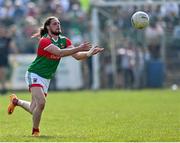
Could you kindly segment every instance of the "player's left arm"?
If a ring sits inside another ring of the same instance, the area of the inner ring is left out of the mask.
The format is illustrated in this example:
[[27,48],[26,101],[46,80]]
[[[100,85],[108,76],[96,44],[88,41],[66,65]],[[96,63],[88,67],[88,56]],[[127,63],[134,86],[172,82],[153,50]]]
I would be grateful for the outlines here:
[[75,59],[79,60],[83,60],[88,58],[89,57],[101,52],[105,49],[103,48],[101,48],[97,46],[93,47],[89,50],[90,51],[79,52],[72,55]]
[[[103,48],[101,48],[97,46],[94,47],[93,47],[88,51],[86,51],[78,52],[74,54],[71,56],[77,60],[82,60],[86,59],[91,56],[101,52],[105,49]],[[66,46],[67,48],[72,47],[74,47],[70,39],[66,38]]]

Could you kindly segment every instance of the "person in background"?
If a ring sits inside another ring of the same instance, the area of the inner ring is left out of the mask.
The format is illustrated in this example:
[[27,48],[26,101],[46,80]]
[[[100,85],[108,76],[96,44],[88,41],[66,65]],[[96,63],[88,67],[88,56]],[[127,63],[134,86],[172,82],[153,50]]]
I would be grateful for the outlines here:
[[1,87],[0,94],[4,95],[5,94],[7,93],[7,89],[6,84],[7,80],[7,76],[9,64],[9,60],[8,59],[10,51],[17,52],[17,50],[15,44],[12,39],[10,31],[8,32],[6,28],[3,23],[0,23],[0,83]]

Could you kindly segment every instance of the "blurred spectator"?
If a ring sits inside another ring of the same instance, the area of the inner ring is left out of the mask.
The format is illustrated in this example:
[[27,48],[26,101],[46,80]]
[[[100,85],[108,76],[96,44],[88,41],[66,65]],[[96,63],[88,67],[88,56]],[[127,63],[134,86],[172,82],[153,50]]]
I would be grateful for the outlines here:
[[63,8],[64,12],[67,12],[69,10],[70,4],[69,0],[61,0],[60,2]]
[[14,12],[14,8],[12,2],[10,1],[6,1],[5,5],[4,6],[4,18],[5,18],[9,19],[13,17]]
[[26,11],[24,10],[26,10],[24,6],[23,6],[21,1],[20,0],[16,0],[15,3],[14,12],[13,17],[14,21],[18,23],[20,20],[21,22],[22,17],[23,19],[26,13]]
[[16,49],[14,42],[13,42],[11,37],[11,33],[7,31],[5,26],[4,25],[0,23],[0,42],[1,40],[0,45],[0,78],[1,90],[1,94],[5,94],[7,91],[6,85],[8,69],[9,65],[8,57],[10,52],[10,48],[11,48],[15,51],[13,52],[17,52]]
[[155,59],[160,58],[160,54],[161,42],[162,35],[164,34],[164,31],[161,25],[155,22],[157,22],[156,20],[152,20],[150,23],[149,27],[146,28],[145,33],[145,38],[148,48],[149,49],[151,58]]
[[178,21],[178,24],[174,27],[173,36],[174,39],[180,39],[180,21]]
[[124,44],[127,44],[125,48],[121,48],[120,51],[119,51],[122,57],[121,60],[122,58],[121,62],[122,62],[121,64],[123,73],[124,81],[124,88],[131,89],[134,87],[134,74],[133,72],[135,64],[135,55],[132,45],[127,41],[128,42]]
[[36,45],[37,39],[31,39],[30,37],[38,30],[37,23],[36,19],[30,16],[26,17],[24,25],[25,25],[23,31],[22,30],[25,40],[26,41],[24,46],[25,46],[23,50],[25,50],[22,52],[29,53],[35,53],[36,51]]
[[178,23],[174,28],[172,37],[172,41],[171,44],[173,48],[178,50],[180,46],[180,21],[178,21]]
[[26,16],[30,16],[35,18],[39,17],[37,15],[39,14],[39,10],[35,3],[31,2],[29,2],[27,6],[27,11]]
[[174,17],[177,16],[178,16],[179,12],[179,10],[178,3],[171,1],[173,0],[168,0],[170,1],[165,2],[165,4],[161,6],[161,12],[162,16],[164,16],[173,17],[174,15]]
[[105,72],[107,79],[106,88],[113,88],[113,69],[111,59],[112,58],[108,57],[105,59],[105,65],[106,63],[105,68]]
[[2,6],[4,2],[4,0],[0,0],[0,6]]
[[134,80],[135,78],[134,83],[134,87],[138,89],[143,88],[145,84],[145,60],[144,56],[143,45],[139,43],[138,43],[137,47],[135,49],[135,60],[134,75]]

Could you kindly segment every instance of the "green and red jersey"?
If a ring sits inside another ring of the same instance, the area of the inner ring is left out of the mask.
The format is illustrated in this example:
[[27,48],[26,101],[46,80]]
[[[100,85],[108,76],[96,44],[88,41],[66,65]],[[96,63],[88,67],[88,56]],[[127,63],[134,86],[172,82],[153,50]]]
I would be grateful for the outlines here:
[[28,70],[30,72],[35,73],[42,77],[47,79],[51,79],[56,71],[58,65],[60,61],[61,57],[53,54],[45,50],[44,49],[50,45],[53,44],[62,49],[66,48],[72,45],[72,42],[66,37],[60,34],[57,40],[55,40],[52,38],[47,34],[43,36],[39,41],[37,52],[37,56],[36,58],[29,67]]

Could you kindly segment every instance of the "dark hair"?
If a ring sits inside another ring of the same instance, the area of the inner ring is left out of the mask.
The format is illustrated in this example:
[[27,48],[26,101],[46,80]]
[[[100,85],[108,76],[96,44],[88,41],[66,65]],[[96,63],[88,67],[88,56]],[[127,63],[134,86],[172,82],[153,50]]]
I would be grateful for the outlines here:
[[48,26],[49,26],[51,22],[51,20],[56,19],[58,18],[52,16],[50,17],[48,17],[45,21],[43,25],[44,26],[40,28],[39,32],[32,35],[31,38],[37,37],[41,37],[48,33],[47,25]]

